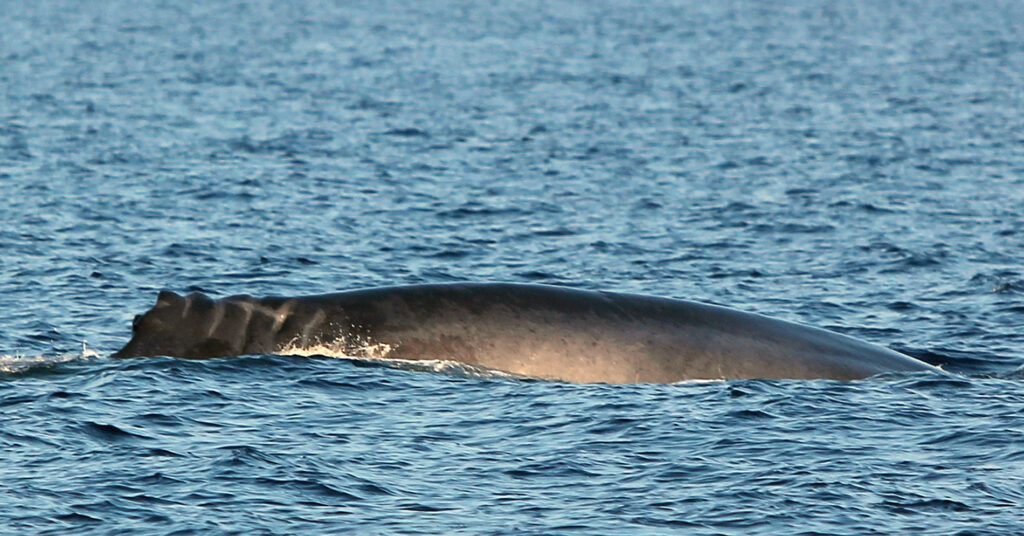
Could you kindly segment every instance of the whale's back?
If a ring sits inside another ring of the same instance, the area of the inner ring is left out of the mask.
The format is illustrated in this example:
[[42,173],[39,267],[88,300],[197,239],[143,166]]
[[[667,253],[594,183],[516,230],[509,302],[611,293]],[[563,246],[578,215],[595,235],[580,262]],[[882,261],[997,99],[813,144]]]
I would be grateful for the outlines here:
[[477,283],[388,287],[297,298],[234,296],[215,301],[198,294],[183,298],[163,293],[156,306],[143,317],[132,340],[117,356],[164,354],[196,358],[323,349],[351,356],[414,360],[449,360],[530,377],[581,382],[673,382],[696,379],[773,378],[805,379],[822,378],[850,380],[890,371],[936,370],[929,365],[882,347],[828,331],[717,306],[681,300],[538,285]]

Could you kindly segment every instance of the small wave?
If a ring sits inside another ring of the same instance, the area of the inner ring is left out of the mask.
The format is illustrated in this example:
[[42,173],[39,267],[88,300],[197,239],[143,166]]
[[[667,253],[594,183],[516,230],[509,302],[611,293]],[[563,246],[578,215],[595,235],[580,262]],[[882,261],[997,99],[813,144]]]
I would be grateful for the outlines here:
[[1020,379],[1024,380],[1024,365],[1022,365],[1016,369],[1001,376],[1002,378],[1007,379]]
[[52,356],[42,355],[33,356],[17,355],[0,355],[0,374],[19,374],[42,369],[47,369],[62,364],[75,361],[89,360],[99,357],[99,353],[90,349],[83,343],[81,353],[75,354],[65,354]]
[[895,346],[895,350],[940,368],[948,372],[969,376],[989,375],[994,371],[999,371],[1013,365],[1015,361],[1012,357],[1000,355],[982,350],[968,351],[946,346],[937,346],[929,348],[918,348]]
[[728,381],[724,379],[688,379],[674,382],[670,385],[684,385],[695,384],[716,383],[720,383]]
[[119,426],[113,424],[91,421],[88,420],[81,423],[80,430],[87,435],[105,443],[114,443],[139,440],[152,439],[151,437],[128,429],[125,425]]

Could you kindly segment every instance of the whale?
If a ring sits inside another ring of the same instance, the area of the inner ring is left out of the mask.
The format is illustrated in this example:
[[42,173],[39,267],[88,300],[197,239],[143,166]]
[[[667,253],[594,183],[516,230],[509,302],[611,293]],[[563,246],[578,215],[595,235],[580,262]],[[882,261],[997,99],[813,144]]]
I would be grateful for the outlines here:
[[132,338],[112,358],[163,356],[198,359],[258,354],[339,355],[361,359],[449,361],[524,377],[571,382],[602,383],[673,383],[691,380],[792,379],[858,380],[888,372],[943,372],[938,368],[901,353],[839,333],[712,304],[677,299],[534,284],[506,283],[456,283],[383,287],[297,297],[235,295],[215,300],[199,292],[183,296],[167,290],[159,292],[155,306],[134,320]]

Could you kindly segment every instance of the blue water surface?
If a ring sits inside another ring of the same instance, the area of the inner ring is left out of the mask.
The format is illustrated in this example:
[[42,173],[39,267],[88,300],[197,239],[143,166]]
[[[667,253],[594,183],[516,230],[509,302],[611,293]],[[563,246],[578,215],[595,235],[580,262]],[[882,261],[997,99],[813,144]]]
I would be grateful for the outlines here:
[[[0,534],[49,534],[1013,534],[1024,532],[1024,6],[1010,0],[865,1],[435,2],[89,2],[0,2]],[[831,329],[903,351],[953,372],[953,376],[893,375],[862,381],[742,381],[655,385],[586,385],[513,379],[449,365],[414,367],[345,359],[255,356],[200,362],[164,358],[108,359],[129,337],[132,317],[153,305],[157,291],[301,295],[381,285],[448,281],[535,282],[708,301]]]

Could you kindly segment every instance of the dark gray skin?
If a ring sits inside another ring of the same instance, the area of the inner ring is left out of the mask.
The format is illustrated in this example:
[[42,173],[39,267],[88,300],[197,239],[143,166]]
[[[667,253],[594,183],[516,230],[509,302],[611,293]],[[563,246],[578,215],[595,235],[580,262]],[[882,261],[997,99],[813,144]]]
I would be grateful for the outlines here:
[[906,355],[833,332],[712,305],[679,300],[549,286],[518,284],[440,284],[369,289],[299,298],[234,296],[215,301],[199,293],[183,297],[168,291],[161,292],[154,307],[135,321],[132,340],[112,357],[169,356],[199,359],[254,354],[288,353],[325,347],[348,356],[412,360],[448,360],[535,378],[581,382],[630,383],[666,383],[699,379],[737,379],[754,378],[855,380],[886,372],[942,371]]

